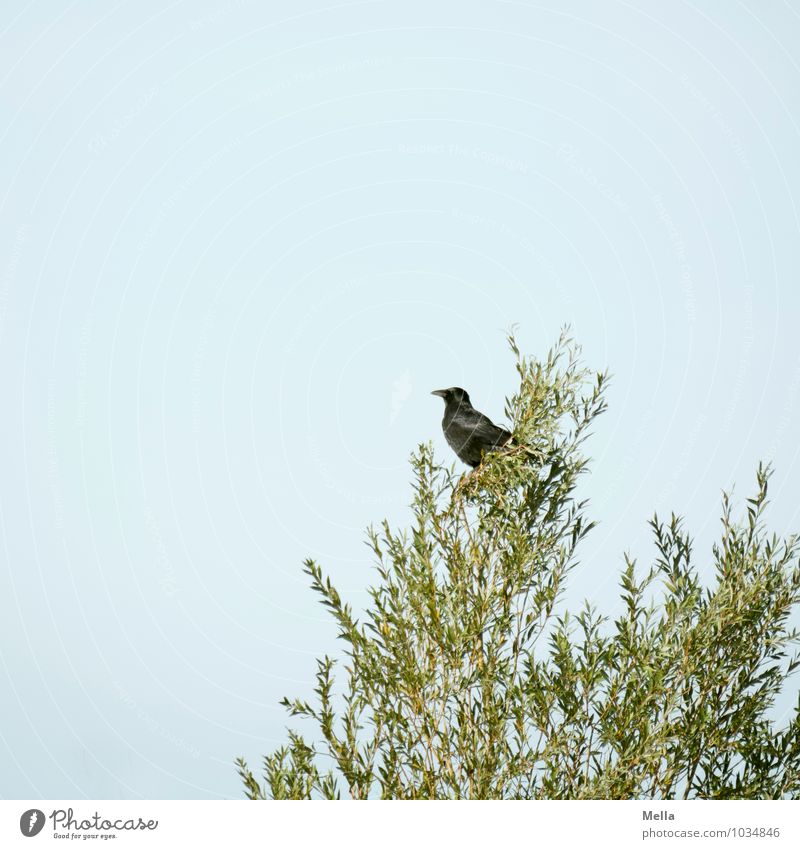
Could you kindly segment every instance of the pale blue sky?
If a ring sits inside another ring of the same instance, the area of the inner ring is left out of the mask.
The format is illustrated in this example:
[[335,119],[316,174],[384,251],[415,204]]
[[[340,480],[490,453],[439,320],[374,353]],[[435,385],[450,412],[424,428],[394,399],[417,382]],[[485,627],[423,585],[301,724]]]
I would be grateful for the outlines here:
[[777,532],[800,528],[800,388],[797,189],[800,184],[799,12],[788,3],[528,2],[155,2],[5,3],[0,40],[0,348],[2,479],[0,486],[0,797],[237,797],[241,792],[231,761],[240,753],[253,762],[285,737],[280,696],[308,693],[318,654],[331,649],[334,630],[300,572],[303,557],[315,556],[357,606],[372,578],[362,529],[385,516],[399,524],[407,515],[410,450],[429,437],[449,462],[433,387],[464,385],[478,407],[499,421],[516,377],[503,333],[515,321],[524,350],[542,355],[569,322],[590,366],[613,371],[608,410],[589,445],[594,470],[583,489],[600,524],[587,541],[571,592],[611,610],[623,551],[651,555],[646,523],[653,510],[681,512],[697,539],[698,563],[707,563],[723,486],[749,495],[759,458],[775,460],[772,519]]

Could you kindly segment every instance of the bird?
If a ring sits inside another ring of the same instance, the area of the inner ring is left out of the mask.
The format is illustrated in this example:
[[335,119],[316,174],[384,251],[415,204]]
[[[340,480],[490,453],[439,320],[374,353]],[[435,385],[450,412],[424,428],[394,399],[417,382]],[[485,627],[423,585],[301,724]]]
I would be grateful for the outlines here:
[[442,427],[447,442],[462,462],[474,468],[481,464],[484,454],[502,447],[512,440],[512,433],[504,428],[496,425],[487,417],[472,406],[469,395],[462,387],[451,387],[447,389],[434,390],[431,394],[443,398],[445,405]]

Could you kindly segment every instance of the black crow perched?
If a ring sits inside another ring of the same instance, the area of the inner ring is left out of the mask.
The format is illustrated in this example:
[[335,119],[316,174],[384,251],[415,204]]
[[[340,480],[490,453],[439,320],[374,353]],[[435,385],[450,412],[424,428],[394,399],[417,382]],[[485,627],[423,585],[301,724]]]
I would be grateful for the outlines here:
[[490,419],[472,407],[468,393],[460,387],[452,387],[447,389],[435,390],[431,394],[444,398],[445,409],[442,425],[447,442],[461,460],[474,468],[481,464],[483,454],[506,445],[512,438],[512,434],[507,430],[492,423]]

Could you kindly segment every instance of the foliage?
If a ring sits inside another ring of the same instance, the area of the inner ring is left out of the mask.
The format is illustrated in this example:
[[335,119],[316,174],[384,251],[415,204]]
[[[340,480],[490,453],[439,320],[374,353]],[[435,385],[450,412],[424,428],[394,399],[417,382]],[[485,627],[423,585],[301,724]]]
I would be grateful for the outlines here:
[[580,366],[579,350],[565,334],[543,362],[523,357],[511,335],[520,386],[505,408],[516,438],[511,448],[487,456],[478,470],[462,476],[436,462],[430,445],[421,445],[412,458],[414,475],[413,526],[400,532],[385,524],[368,532],[379,576],[361,621],[312,559],[304,567],[346,644],[344,675],[335,681],[336,662],[326,655],[318,663],[315,701],[283,700],[290,713],[312,722],[319,738],[312,744],[290,731],[288,744],[266,757],[261,783],[242,759],[237,762],[248,798],[462,798],[778,798],[800,796],[800,705],[782,728],[771,715],[775,700],[798,663],[797,635],[790,622],[800,591],[797,539],[768,536],[763,521],[770,469],[759,467],[756,496],[747,500],[746,517],[736,522],[728,496],[723,496],[721,541],[712,549],[716,576],[705,588],[691,559],[692,544],[679,518],[651,521],[657,552],[654,564],[642,573],[628,556],[621,577],[622,614],[613,622],[588,604],[575,616],[563,609],[563,592],[579,543],[592,527],[574,490],[587,462],[581,451],[593,420],[604,410],[605,374],[591,374]]

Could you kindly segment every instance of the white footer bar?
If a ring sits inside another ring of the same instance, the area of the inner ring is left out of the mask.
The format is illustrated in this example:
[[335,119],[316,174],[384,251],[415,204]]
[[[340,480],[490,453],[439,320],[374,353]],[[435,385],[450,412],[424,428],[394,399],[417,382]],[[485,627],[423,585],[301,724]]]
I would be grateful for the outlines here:
[[634,847],[776,847],[800,846],[800,806],[794,801],[583,802],[369,802],[360,804],[344,802],[145,801],[25,800],[0,802],[0,846],[102,845],[120,847],[236,847],[297,847],[301,849],[353,849],[400,846],[415,849],[440,846],[483,849],[576,846],[594,849]]

